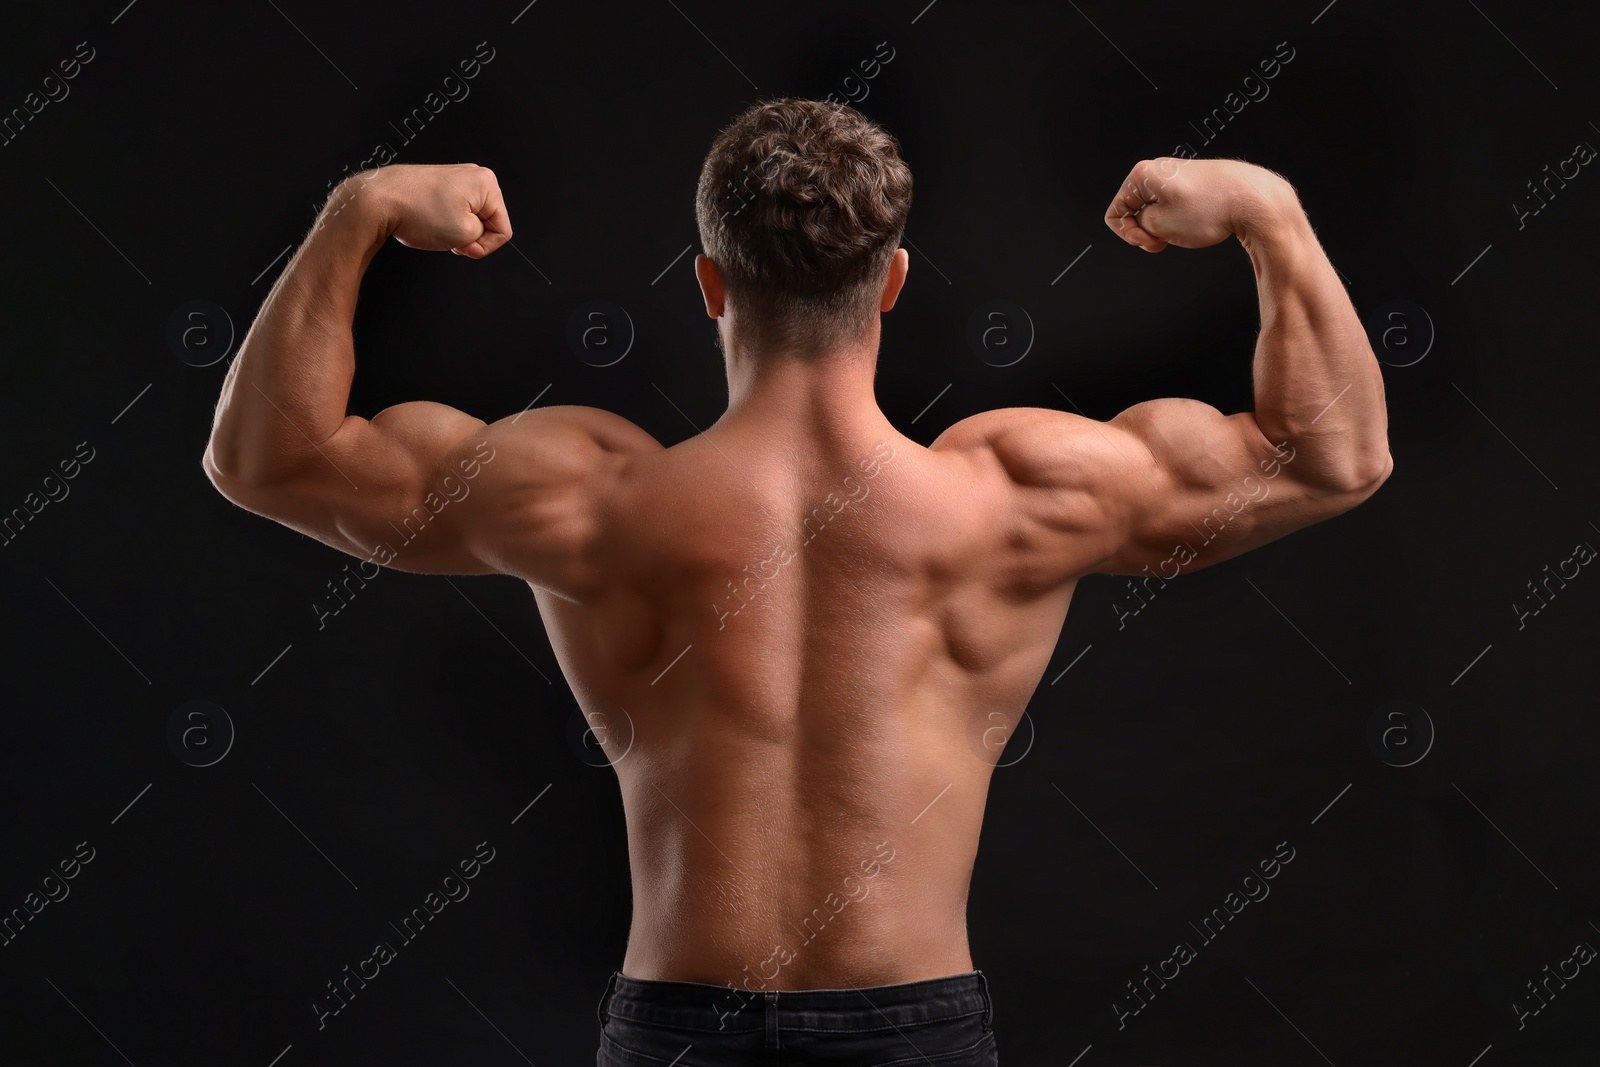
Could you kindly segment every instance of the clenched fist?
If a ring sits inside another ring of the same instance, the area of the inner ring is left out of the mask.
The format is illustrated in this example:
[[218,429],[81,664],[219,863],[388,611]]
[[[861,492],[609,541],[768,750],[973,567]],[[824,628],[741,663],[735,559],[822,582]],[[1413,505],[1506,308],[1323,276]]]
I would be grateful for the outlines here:
[[382,217],[386,232],[408,247],[436,251],[447,250],[473,258],[483,258],[511,239],[512,229],[498,184],[492,171],[476,164],[426,165],[395,164],[353,176],[341,184],[349,197],[370,197]]
[[1185,248],[1199,248],[1217,244],[1232,235],[1244,236],[1251,228],[1300,208],[1290,183],[1271,170],[1239,161],[1163,157],[1139,162],[1128,175],[1107,210],[1104,221],[1127,243],[1157,253],[1170,244]]

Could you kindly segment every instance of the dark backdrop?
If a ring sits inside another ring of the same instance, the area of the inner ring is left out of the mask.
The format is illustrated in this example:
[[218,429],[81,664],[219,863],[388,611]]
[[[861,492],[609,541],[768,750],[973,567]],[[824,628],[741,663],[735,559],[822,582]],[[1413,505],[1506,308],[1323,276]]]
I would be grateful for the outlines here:
[[[995,776],[969,913],[973,959],[991,978],[1006,1063],[1569,1064],[1592,1062],[1600,986],[1583,943],[1598,945],[1595,652],[1600,583],[1580,561],[1600,542],[1595,466],[1594,236],[1600,179],[1575,145],[1600,146],[1593,21],[1503,0],[1396,8],[1352,0],[1240,5],[1057,3],[576,4],[567,0],[340,5],[106,0],[8,9],[0,43],[4,146],[4,493],[7,620],[0,909],[22,909],[0,948],[0,1061],[79,1064],[592,1063],[595,1001],[623,953],[630,904],[622,813],[613,772],[586,764],[572,740],[576,712],[526,588],[512,578],[381,574],[318,623],[348,557],[231,505],[208,484],[199,463],[228,359],[331,183],[389,144],[401,162],[474,161],[496,169],[517,230],[514,245],[482,263],[388,246],[370,269],[358,317],[356,413],[431,398],[493,420],[537,402],[602,405],[672,443],[715,420],[726,394],[691,269],[693,183],[714,131],[759,96],[850,97],[900,138],[916,179],[910,284],[885,323],[878,394],[890,419],[920,442],[984,407],[1039,404],[1106,418],[1139,399],[1179,394],[1245,410],[1257,311],[1249,260],[1237,244],[1150,256],[1118,244],[1100,217],[1131,164],[1179,147],[1266,164],[1292,178],[1384,361],[1395,474],[1358,510],[1167,586],[1134,616],[1122,578],[1084,580],[1045,682]],[[493,858],[412,942],[392,928],[476,850]],[[632,347],[612,366],[567,342],[576,308],[610,300],[612,339]],[[315,1002],[385,939],[398,955],[319,1029]],[[988,348],[969,343],[972,319],[991,300],[1008,305]]]

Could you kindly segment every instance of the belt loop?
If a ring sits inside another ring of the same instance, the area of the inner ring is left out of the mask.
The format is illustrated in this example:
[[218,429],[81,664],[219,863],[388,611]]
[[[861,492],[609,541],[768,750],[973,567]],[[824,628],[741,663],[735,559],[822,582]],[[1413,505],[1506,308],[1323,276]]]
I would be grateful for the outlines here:
[[978,980],[980,995],[984,1004],[983,1029],[985,1033],[992,1031],[993,1008],[986,977],[981,970],[975,970]]
[[764,992],[765,1003],[764,1008],[765,1039],[764,1047],[774,1049],[780,1048],[778,1032],[778,1018],[777,1014],[778,996],[778,991],[770,990]]
[[602,1027],[606,1025],[609,1019],[608,1004],[615,988],[617,979],[620,975],[620,971],[614,971],[608,978],[606,988],[597,1007],[597,1017]]

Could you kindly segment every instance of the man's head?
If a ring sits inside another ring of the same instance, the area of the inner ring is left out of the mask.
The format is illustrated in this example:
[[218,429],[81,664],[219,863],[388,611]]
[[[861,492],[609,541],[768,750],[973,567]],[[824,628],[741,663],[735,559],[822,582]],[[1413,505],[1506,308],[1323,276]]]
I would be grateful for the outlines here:
[[695,263],[710,314],[727,313],[752,351],[817,356],[862,341],[874,327],[877,314],[891,307],[904,274],[906,256],[897,254],[911,200],[912,180],[895,138],[850,106],[791,98],[757,104],[719,132],[704,163],[697,191],[696,212],[705,255]]

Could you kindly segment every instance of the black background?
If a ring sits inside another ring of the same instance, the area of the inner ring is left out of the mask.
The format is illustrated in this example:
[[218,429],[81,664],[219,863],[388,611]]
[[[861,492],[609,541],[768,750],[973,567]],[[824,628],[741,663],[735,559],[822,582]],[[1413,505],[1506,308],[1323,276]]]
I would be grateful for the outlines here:
[[[498,3],[112,2],[8,9],[0,42],[0,113],[8,114],[85,40],[95,58],[1,150],[5,463],[0,510],[9,515],[86,440],[95,458],[0,550],[7,620],[0,907],[8,915],[84,840],[96,857],[0,951],[0,1061],[74,1064],[593,1063],[596,1000],[623,954],[630,905],[623,820],[613,772],[582,762],[567,739],[575,709],[526,588],[513,578],[379,575],[319,630],[314,605],[351,558],[231,505],[199,466],[227,361],[191,366],[227,332],[214,311],[189,350],[168,343],[173,318],[189,300],[215,304],[240,338],[330,185],[388,140],[404,162],[479,162],[497,171],[517,231],[513,246],[482,262],[388,246],[369,271],[358,316],[355,413],[431,398],[493,420],[538,402],[605,406],[671,443],[716,420],[727,395],[688,257],[697,169],[715,130],[758,97],[870,92],[859,106],[899,137],[916,178],[910,283],[885,323],[878,396],[888,417],[920,442],[981,408],[1038,404],[1106,418],[1139,399],[1178,394],[1246,410],[1257,312],[1249,261],[1237,244],[1150,256],[1119,244],[1100,217],[1130,165],[1180,144],[1269,166],[1291,178],[1388,366],[1393,477],[1358,510],[1172,584],[1118,629],[1119,578],[1084,580],[1028,723],[995,776],[969,911],[973,958],[990,979],[1007,1064],[1572,1064],[1593,1062],[1600,979],[1587,967],[1520,1028],[1513,1002],[1537,1006],[1525,985],[1600,936],[1596,816],[1598,579],[1585,570],[1518,628],[1528,583],[1600,536],[1595,465],[1595,234],[1600,186],[1592,164],[1517,226],[1527,182],[1600,138],[1593,29],[1562,8],[1504,3],[1373,4],[843,3]],[[496,852],[472,886],[320,1031],[311,1004],[483,840]],[[626,359],[599,369],[568,348],[568,315],[591,298],[625,307],[638,335]],[[968,317],[990,299],[1025,307],[1037,338],[1020,363],[992,367],[967,346]],[[188,766],[167,727],[191,699],[221,705],[238,734],[219,763]],[[1209,944],[1191,932],[1282,841],[1294,860]],[[495,58],[407,144],[392,128],[485,40]],[[1282,43],[1295,55],[1209,145],[1190,130]],[[1120,1030],[1114,1001],[1185,939],[1199,956]],[[871,82],[844,82],[883,41],[895,54]],[[1425,310],[1377,318],[1397,299]]]

